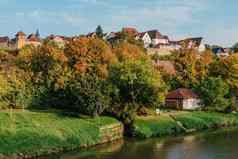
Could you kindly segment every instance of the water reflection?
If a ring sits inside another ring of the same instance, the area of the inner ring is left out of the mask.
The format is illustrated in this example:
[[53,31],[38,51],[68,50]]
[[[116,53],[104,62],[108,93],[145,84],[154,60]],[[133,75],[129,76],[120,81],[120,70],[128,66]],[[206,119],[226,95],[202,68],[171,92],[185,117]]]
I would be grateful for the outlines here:
[[158,139],[140,140],[142,141],[127,139],[124,142],[120,141],[113,143],[101,146],[94,148],[88,149],[78,152],[74,152],[56,156],[50,156],[43,159],[105,159],[167,159],[238,159],[238,153],[237,149],[238,145],[238,129],[232,130],[225,130],[214,132],[204,133],[193,135],[176,137],[170,138]]

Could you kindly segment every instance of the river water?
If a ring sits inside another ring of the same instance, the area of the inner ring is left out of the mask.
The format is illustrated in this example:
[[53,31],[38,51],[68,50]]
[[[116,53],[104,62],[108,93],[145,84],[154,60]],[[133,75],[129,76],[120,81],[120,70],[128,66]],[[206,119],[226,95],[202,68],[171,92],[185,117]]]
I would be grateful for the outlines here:
[[226,129],[213,132],[207,132],[189,135],[184,136],[164,138],[162,139],[156,138],[145,140],[135,140],[127,139],[108,144],[105,145],[87,149],[80,151],[46,157],[43,159],[238,159],[238,129]]

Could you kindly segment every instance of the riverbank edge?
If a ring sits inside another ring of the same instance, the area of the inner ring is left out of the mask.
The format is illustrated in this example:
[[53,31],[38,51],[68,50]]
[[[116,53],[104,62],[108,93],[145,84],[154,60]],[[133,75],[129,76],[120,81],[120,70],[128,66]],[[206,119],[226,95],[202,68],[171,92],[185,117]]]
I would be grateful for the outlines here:
[[193,133],[206,131],[209,130],[217,130],[220,128],[227,128],[238,127],[238,114],[228,114],[209,112],[187,112],[187,113],[179,115],[171,115],[154,118],[155,117],[144,117],[136,119],[133,130],[133,133],[132,133],[135,138],[146,139],[148,138],[159,137],[174,136]]
[[[34,152],[36,150],[32,150],[33,152],[20,152],[15,154],[9,155],[0,154],[0,159],[28,159],[40,157],[57,154],[67,152],[85,148],[88,148],[112,142],[117,142],[115,141],[123,139],[124,135],[124,127],[122,123],[117,120],[113,118],[107,117],[109,120],[109,118],[113,120],[113,123],[105,123],[99,126],[98,125],[99,138],[101,138],[93,143],[90,143],[90,142],[80,145],[69,145],[71,146],[61,145],[63,146],[59,148],[59,147],[52,148],[45,151]],[[35,137],[30,135],[32,134],[27,134],[30,136],[34,138]],[[6,141],[9,139],[5,138],[4,140]],[[16,113],[19,114],[24,114],[22,113]],[[68,126],[66,125],[65,125],[66,127]],[[43,114],[45,113],[40,113]],[[49,138],[51,137],[50,135]],[[37,144],[39,143],[34,143]]]
[[[145,123],[143,123],[144,126],[150,127],[153,133],[147,136],[142,136],[138,132],[142,130],[139,128],[137,123],[139,119],[136,120],[135,125],[134,134],[133,138],[142,138],[147,139],[145,138],[160,137],[173,136],[186,134],[205,131],[208,130],[215,130],[221,128],[230,128],[238,126],[238,115],[225,114],[217,113],[194,112],[192,113],[188,113],[180,115],[171,115],[164,117],[165,116],[159,117],[157,116],[155,120],[154,119],[144,119]],[[88,148],[112,142],[123,139],[124,132],[124,128],[123,124],[118,121],[112,124],[107,124],[103,126],[99,127],[100,137],[100,141],[92,144],[88,143],[89,144],[80,145],[73,147],[56,148],[47,150],[48,151],[37,153],[19,153],[13,156],[0,156],[1,159],[23,159],[34,158],[56,154],[72,151],[85,148]],[[204,115],[208,115],[212,118],[210,120],[206,117],[212,124],[207,124],[207,128],[200,125],[198,129],[194,127],[198,127],[194,122],[191,116],[196,118],[196,114],[197,114],[205,119]],[[191,127],[187,124],[184,122],[190,123]],[[213,120],[217,120],[217,122],[211,122]],[[144,120],[141,117],[140,120]],[[185,118],[187,120],[181,120]],[[142,133],[144,132],[139,132]]]

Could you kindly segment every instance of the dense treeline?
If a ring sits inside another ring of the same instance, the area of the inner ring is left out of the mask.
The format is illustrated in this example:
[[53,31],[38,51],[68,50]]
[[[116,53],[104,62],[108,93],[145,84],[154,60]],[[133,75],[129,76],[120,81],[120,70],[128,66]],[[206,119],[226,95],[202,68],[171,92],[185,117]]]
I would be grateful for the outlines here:
[[51,108],[64,109],[93,116],[97,116],[106,113],[115,115],[126,123],[131,123],[135,114],[147,108],[159,107],[163,105],[166,93],[170,90],[182,87],[194,89],[201,95],[206,109],[220,111],[228,111],[236,109],[236,104],[235,100],[237,95],[238,81],[238,55],[234,54],[227,58],[218,58],[212,55],[209,50],[200,54],[195,49],[186,47],[174,52],[171,56],[165,57],[173,62],[176,69],[176,75],[168,75],[159,68],[155,67],[153,60],[156,58],[147,55],[140,42],[136,41],[128,35],[121,33],[120,38],[113,43],[109,43],[99,37],[95,38],[82,37],[69,41],[64,48],[60,47],[55,43],[50,41],[44,41],[40,47],[26,46],[17,53],[1,50],[0,53],[1,67],[0,82],[0,108],[12,108]]

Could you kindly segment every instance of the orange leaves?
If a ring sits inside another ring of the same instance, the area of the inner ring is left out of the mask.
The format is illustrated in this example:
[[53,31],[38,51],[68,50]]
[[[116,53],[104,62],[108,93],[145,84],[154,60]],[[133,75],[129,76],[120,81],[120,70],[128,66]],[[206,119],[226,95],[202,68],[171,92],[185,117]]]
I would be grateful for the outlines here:
[[211,51],[208,50],[204,52],[201,56],[201,61],[206,65],[208,65],[212,63],[213,59],[213,55]]
[[78,63],[74,65],[74,67],[76,71],[77,72],[81,74],[82,74],[86,73],[88,66],[86,63]]
[[119,44],[113,49],[113,51],[116,55],[120,61],[130,58],[131,59],[138,59],[146,55],[144,53],[137,45],[135,45],[125,42],[123,42]]
[[65,55],[68,57],[70,65],[75,69],[77,73],[83,73],[92,72],[92,71],[96,73],[101,77],[105,77],[107,75],[107,71],[108,65],[109,65],[116,62],[117,61],[116,57],[112,52],[111,48],[106,42],[101,39],[97,38],[92,38],[80,37],[80,38],[70,41],[66,46],[65,51]]

